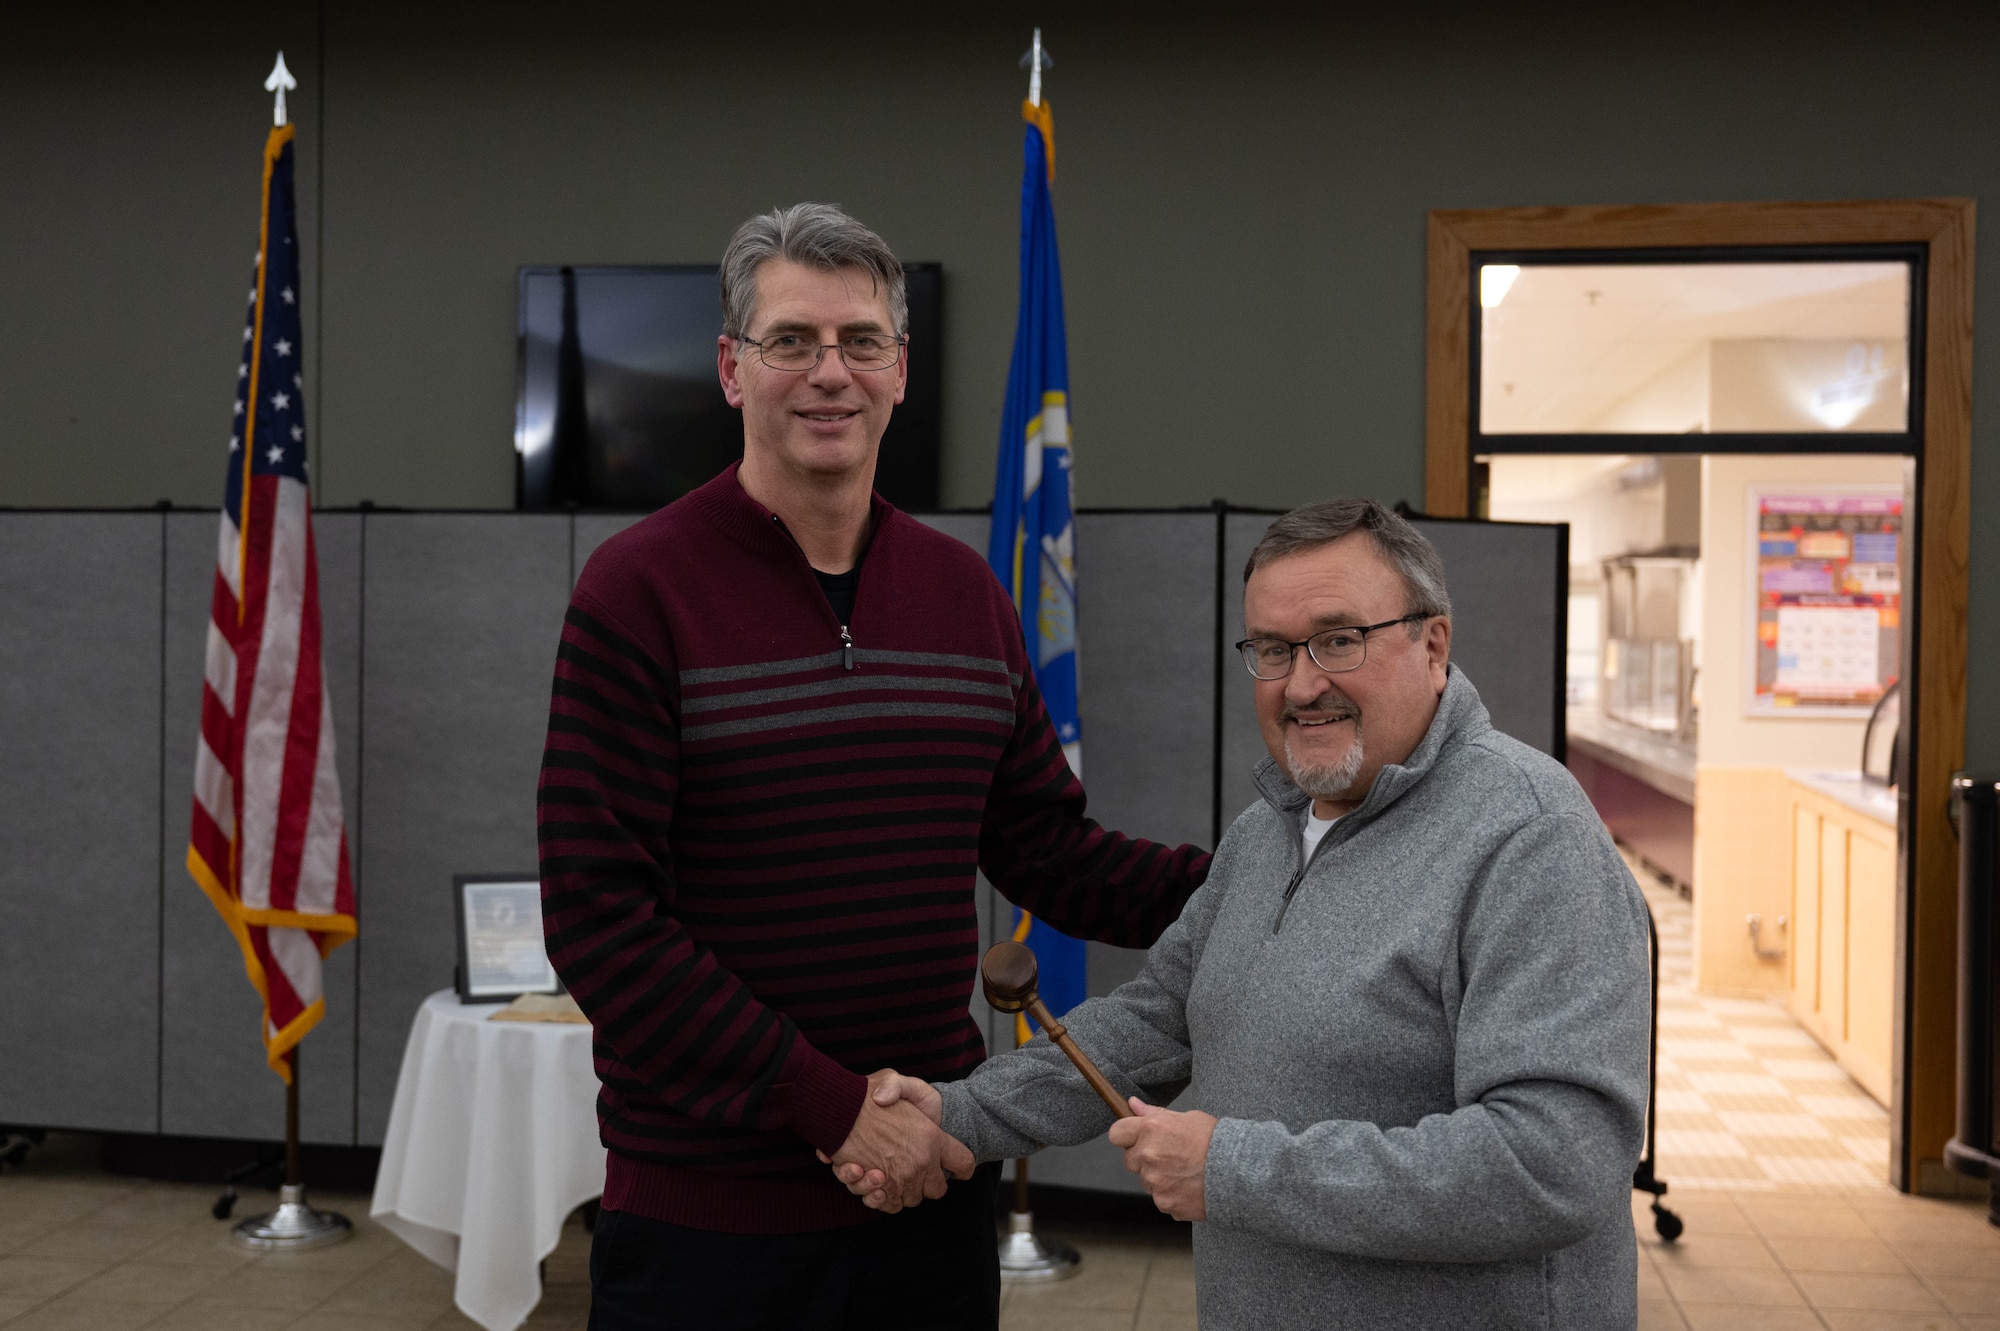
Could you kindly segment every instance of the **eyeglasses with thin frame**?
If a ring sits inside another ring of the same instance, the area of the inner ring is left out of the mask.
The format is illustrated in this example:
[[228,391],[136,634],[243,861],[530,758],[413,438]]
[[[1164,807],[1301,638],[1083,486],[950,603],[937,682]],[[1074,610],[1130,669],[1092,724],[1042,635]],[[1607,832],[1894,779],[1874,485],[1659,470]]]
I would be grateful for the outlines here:
[[833,344],[816,344],[800,333],[778,333],[761,340],[742,337],[737,341],[757,349],[758,356],[767,367],[785,372],[806,372],[818,367],[826,349],[836,349],[844,365],[851,371],[873,372],[893,368],[901,358],[907,338],[877,331],[853,332]]
[[1359,668],[1366,660],[1368,635],[1398,625],[1423,622],[1430,616],[1412,613],[1395,619],[1365,626],[1341,626],[1323,630],[1306,640],[1295,642],[1267,637],[1245,639],[1235,644],[1251,674],[1259,680],[1272,681],[1286,678],[1292,671],[1298,650],[1303,647],[1314,664],[1327,673],[1342,673]]

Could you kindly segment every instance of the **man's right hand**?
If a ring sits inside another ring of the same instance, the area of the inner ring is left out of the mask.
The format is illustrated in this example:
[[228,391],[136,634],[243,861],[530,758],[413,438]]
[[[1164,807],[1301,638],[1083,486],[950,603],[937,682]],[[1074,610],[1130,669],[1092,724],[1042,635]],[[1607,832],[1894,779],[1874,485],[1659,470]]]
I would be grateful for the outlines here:
[[830,1158],[821,1152],[821,1159],[833,1165],[837,1176],[874,1209],[891,1212],[945,1195],[946,1177],[969,1178],[975,1161],[967,1147],[939,1129],[942,1099],[928,1083],[886,1069],[869,1077],[869,1093],[845,1143]]

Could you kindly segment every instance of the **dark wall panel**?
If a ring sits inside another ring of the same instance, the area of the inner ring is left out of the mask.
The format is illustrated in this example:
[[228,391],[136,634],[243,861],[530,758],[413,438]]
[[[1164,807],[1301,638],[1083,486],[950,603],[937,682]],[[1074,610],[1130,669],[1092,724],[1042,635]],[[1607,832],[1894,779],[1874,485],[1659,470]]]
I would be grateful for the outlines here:
[[[1158,842],[1211,844],[1214,665],[1213,601],[1216,521],[1211,513],[1082,514],[1077,521],[1083,767],[1091,815],[1105,827]],[[1140,971],[1144,952],[1092,943],[1089,970],[1090,993],[1106,994]]]
[[452,984],[455,942],[450,896],[452,874],[463,872],[536,872],[534,797],[560,620],[568,595],[570,520],[566,515],[412,515],[374,515],[367,530],[362,793],[360,1076],[357,1136],[364,1146],[382,1141],[409,1024],[425,995]]
[[[1223,831],[1260,796],[1250,779],[1251,770],[1269,754],[1257,725],[1252,688],[1254,681],[1234,654],[1227,658],[1223,686],[1224,730],[1220,806]],[[1230,514],[1227,519],[1223,566],[1224,618],[1223,639],[1226,646],[1240,640],[1244,633],[1242,571],[1250,553],[1276,516],[1272,514]]]
[[[272,1139],[283,1137],[285,1089],[262,1056],[260,1002],[244,973],[240,950],[210,902],[185,869],[206,637],[217,557],[218,515],[213,512],[175,513],[168,518],[165,671],[165,812],[162,831],[163,893],[161,1130],[169,1134]],[[324,650],[352,863],[358,866],[360,515],[315,515]],[[353,1143],[357,947],[350,942],[324,962],[326,1016],[300,1046],[303,1140],[349,1145]]]
[[157,1131],[161,781],[160,697],[163,516],[157,513],[126,514],[15,514],[0,524],[0,750],[0,809],[6,813],[5,855],[0,855],[0,1013],[0,1121],[131,1132]]
[[1567,560],[1566,527],[1546,524],[1422,521],[1417,524],[1443,557],[1454,607],[1452,657],[1479,691],[1496,728],[1544,752],[1554,754],[1561,729],[1562,689],[1565,667]]

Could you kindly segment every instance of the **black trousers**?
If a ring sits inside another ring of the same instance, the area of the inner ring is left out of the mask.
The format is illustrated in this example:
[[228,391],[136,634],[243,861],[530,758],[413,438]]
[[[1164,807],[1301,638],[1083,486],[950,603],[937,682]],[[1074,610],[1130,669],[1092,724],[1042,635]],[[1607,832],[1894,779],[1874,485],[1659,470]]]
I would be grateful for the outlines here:
[[906,1331],[995,1331],[1000,1293],[994,1206],[999,1164],[979,1166],[971,1180],[951,1182],[946,1197],[856,1226],[798,1234],[742,1235],[699,1230],[606,1210],[597,1218],[590,1258],[592,1293],[589,1331],[834,1331],[841,1328]]

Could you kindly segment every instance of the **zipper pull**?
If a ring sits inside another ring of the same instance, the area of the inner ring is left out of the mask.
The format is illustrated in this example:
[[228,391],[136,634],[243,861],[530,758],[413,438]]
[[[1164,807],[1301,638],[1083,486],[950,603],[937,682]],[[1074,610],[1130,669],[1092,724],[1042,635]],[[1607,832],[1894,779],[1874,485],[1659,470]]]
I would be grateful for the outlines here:
[[1302,881],[1306,869],[1302,865],[1292,876],[1283,893],[1283,899],[1286,903],[1291,900]]
[[843,669],[850,671],[855,670],[854,659],[854,646],[847,626],[841,625],[840,634],[842,646]]

